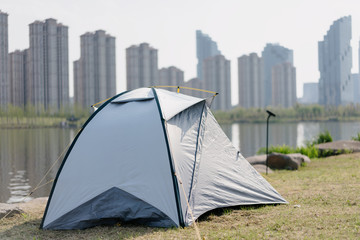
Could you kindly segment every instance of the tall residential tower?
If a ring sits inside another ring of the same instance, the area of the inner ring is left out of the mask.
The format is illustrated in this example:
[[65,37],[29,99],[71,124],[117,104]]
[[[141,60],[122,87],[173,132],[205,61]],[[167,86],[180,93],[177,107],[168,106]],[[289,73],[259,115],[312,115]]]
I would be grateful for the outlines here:
[[74,95],[75,103],[84,108],[90,107],[91,105],[115,95],[116,91],[116,68],[115,41],[115,37],[108,35],[103,30],[99,30],[94,33],[89,32],[81,35],[81,54],[80,59],[74,62]]
[[293,107],[296,103],[297,98],[296,97],[296,69],[290,62],[286,62],[276,65],[272,69],[272,106],[280,106],[286,108]]
[[212,104],[212,110],[229,110],[231,107],[231,80],[230,61],[226,59],[223,55],[216,55],[218,56],[211,57],[204,60],[203,65],[203,80],[205,84],[205,89],[213,91],[220,93],[215,98]]
[[352,49],[350,43],[352,35],[351,28],[351,16],[347,16],[334,21],[327,33],[324,37],[323,41],[319,41],[318,46],[319,68],[320,73],[319,88],[319,103],[323,105],[334,105],[336,106],[349,103],[353,101],[353,83],[351,79],[352,57]]
[[142,87],[148,87],[152,86],[157,85],[159,81],[158,60],[158,50],[152,47],[147,43],[142,43],[139,45],[133,45],[126,49],[126,69],[127,89],[130,90]]
[[30,64],[29,69],[30,74],[29,78],[31,90],[28,98],[29,102],[38,110],[45,109],[54,112],[69,104],[69,92],[68,39],[68,27],[59,23],[54,19],[47,19],[44,21],[36,21],[29,25],[30,33],[29,64]]
[[2,107],[6,107],[10,100],[9,92],[10,90],[9,76],[8,69],[8,14],[0,11],[0,108]]
[[198,79],[203,80],[203,61],[208,58],[211,57],[218,55],[221,55],[221,53],[218,49],[217,44],[215,41],[213,41],[209,35],[203,33],[199,30],[197,30],[196,33],[196,46],[198,63],[197,64],[197,77]]
[[239,104],[241,107],[248,108],[259,108],[264,107],[264,84],[262,83],[263,77],[263,63],[262,58],[255,53],[251,53],[250,55],[244,55],[238,58],[238,84]]
[[293,51],[277,44],[272,44],[268,43],[262,52],[263,65],[264,91],[264,102],[265,106],[271,105],[272,103],[273,96],[272,95],[272,75],[273,67],[279,64],[285,63],[289,63],[293,64]]
[[171,66],[167,68],[161,68],[159,71],[159,85],[168,86],[183,86],[184,84],[184,72],[178,68],[173,66]]

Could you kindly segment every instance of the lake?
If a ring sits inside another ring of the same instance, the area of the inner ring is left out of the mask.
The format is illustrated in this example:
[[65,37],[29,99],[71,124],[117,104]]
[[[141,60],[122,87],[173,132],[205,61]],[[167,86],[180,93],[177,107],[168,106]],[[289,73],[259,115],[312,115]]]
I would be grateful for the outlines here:
[[[48,183],[37,190],[27,200],[37,197],[48,196],[51,189],[52,184],[51,180],[55,178],[58,169],[61,163],[62,159],[57,160],[59,156],[77,134],[78,130],[65,128],[41,128],[39,129],[0,129],[0,202],[14,203],[22,201],[39,182],[51,167],[53,164],[55,165],[40,185]],[[270,123],[269,132],[269,145],[281,145],[286,144],[292,146],[303,145],[306,140],[312,140],[320,131],[329,130],[334,140],[349,140],[353,136],[360,132],[360,122],[301,122],[299,123]],[[245,157],[254,155],[258,149],[266,146],[266,123],[237,123],[233,124],[222,125],[223,130]]]

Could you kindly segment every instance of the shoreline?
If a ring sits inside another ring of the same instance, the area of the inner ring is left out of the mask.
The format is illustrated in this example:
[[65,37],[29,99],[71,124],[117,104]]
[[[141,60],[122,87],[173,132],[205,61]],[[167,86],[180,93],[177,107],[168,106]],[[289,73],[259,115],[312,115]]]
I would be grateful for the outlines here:
[[[4,119],[0,119],[0,129],[28,129],[51,128],[69,128],[74,129],[81,128],[86,121],[87,118],[82,119],[75,123],[70,123],[64,119],[59,119],[48,117],[40,117],[38,118],[21,118],[19,121],[15,118],[13,118],[9,121],[4,122]],[[334,118],[308,119],[286,118],[274,118],[270,121],[273,123],[291,123],[312,122],[316,123],[321,122],[360,122],[360,117],[349,117],[347,118]],[[219,124],[227,125],[237,123],[257,124],[261,124],[266,123],[266,119],[247,119],[233,120],[221,119],[215,112],[215,117]]]

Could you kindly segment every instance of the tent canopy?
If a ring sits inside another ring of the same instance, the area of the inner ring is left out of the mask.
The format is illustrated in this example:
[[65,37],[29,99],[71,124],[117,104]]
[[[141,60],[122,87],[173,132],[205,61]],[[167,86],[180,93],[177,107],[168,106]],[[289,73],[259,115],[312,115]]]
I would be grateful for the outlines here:
[[161,227],[188,226],[203,213],[216,208],[241,205],[287,203],[277,191],[255,170],[232,144],[216,121],[205,100],[156,88],[141,88],[114,96],[100,107],[88,120],[71,145],[56,176],[41,225],[45,229],[80,229],[102,224],[114,223],[118,221],[134,221],[151,226]]

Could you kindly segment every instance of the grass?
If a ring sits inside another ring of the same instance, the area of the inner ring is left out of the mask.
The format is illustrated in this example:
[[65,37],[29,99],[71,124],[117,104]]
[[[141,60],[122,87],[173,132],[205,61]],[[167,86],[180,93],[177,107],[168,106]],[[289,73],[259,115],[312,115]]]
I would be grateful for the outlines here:
[[[275,205],[238,207],[222,209],[208,213],[200,218],[198,225],[202,237],[209,239],[360,239],[360,153],[355,153],[318,159],[312,159],[311,163],[297,171],[289,171],[281,170],[265,177],[289,203],[288,205]],[[163,229],[127,224],[120,224],[108,227],[97,227],[85,230],[58,231],[38,230],[43,212],[39,211],[22,215],[18,215],[6,220],[0,224],[0,239],[196,239],[194,227]]]
[[[64,125],[67,121],[68,120],[64,117],[50,117],[44,116],[46,117],[0,117],[0,128],[30,128],[49,127],[60,127]],[[86,120],[86,118],[82,118],[77,122],[76,123],[77,127],[81,126]]]

